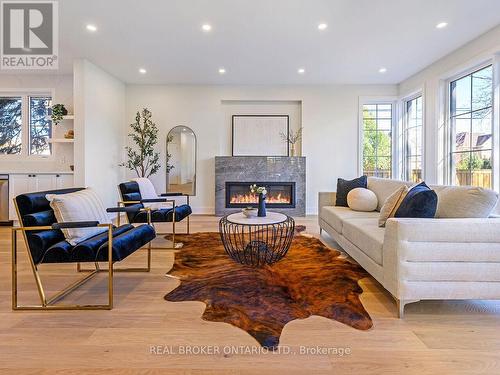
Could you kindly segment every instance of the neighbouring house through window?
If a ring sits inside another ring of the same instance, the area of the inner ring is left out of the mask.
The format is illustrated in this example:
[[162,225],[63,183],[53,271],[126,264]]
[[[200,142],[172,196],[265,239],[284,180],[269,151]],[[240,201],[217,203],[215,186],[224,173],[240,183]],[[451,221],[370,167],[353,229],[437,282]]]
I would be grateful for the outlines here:
[[450,83],[450,120],[449,124],[450,136],[450,173],[451,183],[457,185],[472,185],[487,188],[492,188],[492,158],[493,142],[492,135],[493,76],[492,66],[491,65],[455,80]]

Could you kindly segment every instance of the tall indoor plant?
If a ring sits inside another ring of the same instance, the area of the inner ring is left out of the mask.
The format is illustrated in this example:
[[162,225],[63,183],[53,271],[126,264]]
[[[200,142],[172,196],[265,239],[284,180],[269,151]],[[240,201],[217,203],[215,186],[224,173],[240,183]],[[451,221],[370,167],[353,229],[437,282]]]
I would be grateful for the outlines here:
[[148,177],[158,172],[161,167],[159,160],[160,154],[155,149],[157,142],[158,129],[152,119],[152,112],[145,107],[143,110],[137,112],[134,123],[130,124],[132,131],[128,136],[132,139],[136,146],[135,148],[128,146],[125,147],[128,160],[120,165],[125,167],[130,170],[135,171],[138,177]]

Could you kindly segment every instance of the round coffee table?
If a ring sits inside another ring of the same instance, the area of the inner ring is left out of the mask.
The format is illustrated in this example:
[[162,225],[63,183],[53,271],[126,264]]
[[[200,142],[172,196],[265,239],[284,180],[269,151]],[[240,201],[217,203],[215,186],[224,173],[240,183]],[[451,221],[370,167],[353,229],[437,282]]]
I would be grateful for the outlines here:
[[219,230],[226,253],[234,260],[242,264],[257,267],[267,264],[272,264],[278,261],[284,257],[288,251],[292,241],[294,233],[295,225],[294,219],[284,214],[268,211],[266,217],[253,217],[249,218],[241,213],[236,213],[225,216],[219,221]]

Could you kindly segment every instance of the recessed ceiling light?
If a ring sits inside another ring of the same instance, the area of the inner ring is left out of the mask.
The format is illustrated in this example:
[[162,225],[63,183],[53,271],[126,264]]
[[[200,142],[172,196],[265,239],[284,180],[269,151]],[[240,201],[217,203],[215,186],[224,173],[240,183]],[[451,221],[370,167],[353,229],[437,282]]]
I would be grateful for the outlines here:
[[319,25],[318,23],[318,28],[319,30],[323,30],[327,29],[328,25],[325,23],[320,23]]
[[218,72],[220,73],[218,74],[225,74],[226,73],[226,69],[224,68],[219,68]]
[[448,24],[447,22],[441,22],[437,24],[436,27],[436,28],[441,29],[445,28]]
[[379,69],[379,73],[383,73],[382,74],[387,72],[387,69],[384,67],[383,67]]
[[303,68],[299,68],[297,72],[299,73],[297,74],[304,74],[305,73],[305,69]]
[[139,73],[144,74],[148,73],[147,72],[147,70],[143,68],[140,68],[139,71]]
[[210,24],[203,24],[202,26],[202,30],[205,32],[207,32],[211,31],[212,27]]
[[87,24],[86,27],[87,30],[91,32],[96,32],[97,30],[97,26],[96,26],[92,24]]

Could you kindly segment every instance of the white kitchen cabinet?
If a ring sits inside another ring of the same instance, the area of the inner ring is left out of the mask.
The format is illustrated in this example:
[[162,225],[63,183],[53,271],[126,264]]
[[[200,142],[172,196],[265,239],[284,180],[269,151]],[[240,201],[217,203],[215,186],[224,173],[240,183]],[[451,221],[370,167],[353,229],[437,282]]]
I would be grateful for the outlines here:
[[62,189],[74,187],[74,178],[72,174],[57,174],[55,178],[56,178],[56,189]]
[[60,189],[74,186],[73,185],[73,175],[71,174],[32,173],[30,174],[9,174],[9,220],[18,220],[13,200],[16,196],[21,194],[33,192]]

